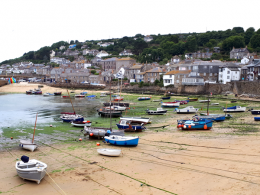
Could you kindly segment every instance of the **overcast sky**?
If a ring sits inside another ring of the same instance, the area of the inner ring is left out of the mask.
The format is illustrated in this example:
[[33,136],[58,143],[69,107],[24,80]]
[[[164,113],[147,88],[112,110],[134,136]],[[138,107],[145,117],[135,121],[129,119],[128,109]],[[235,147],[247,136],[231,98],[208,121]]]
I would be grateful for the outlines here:
[[63,40],[64,41],[76,40],[80,41],[113,38],[119,38],[125,36],[133,36],[139,33],[146,35],[151,34],[160,34],[198,32],[203,32],[215,30],[224,30],[238,26],[242,26],[245,30],[249,27],[260,28],[259,17],[257,9],[260,4],[259,0],[200,0],[162,0],[158,1],[152,0],[130,0],[126,1],[122,0],[0,0],[0,44],[0,62],[6,60],[22,56],[26,52],[31,51],[35,51],[44,46],[49,46],[53,43]]

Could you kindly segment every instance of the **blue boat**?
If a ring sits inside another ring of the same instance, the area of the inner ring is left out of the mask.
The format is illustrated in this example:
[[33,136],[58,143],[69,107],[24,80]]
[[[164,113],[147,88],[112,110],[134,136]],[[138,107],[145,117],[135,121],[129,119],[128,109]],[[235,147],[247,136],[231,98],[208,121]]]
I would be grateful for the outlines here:
[[111,95],[111,97],[117,97],[117,95]]
[[112,135],[114,136],[105,136],[104,138],[106,142],[114,145],[127,146],[137,146],[139,141],[139,137],[117,136]]
[[206,115],[202,116],[197,116],[201,119],[206,119],[218,122],[223,121],[224,121],[226,117],[224,116],[226,115],[216,115],[218,114],[215,115],[211,114],[213,115],[208,115],[204,116]]
[[152,98],[150,97],[138,97],[138,101],[149,100]]
[[260,121],[260,117],[254,117],[255,122],[256,121]]
[[260,110],[251,110],[251,114],[256,115],[260,115]]
[[132,132],[133,131],[141,132],[144,128],[145,129],[144,125],[143,127],[144,123],[136,121],[126,120],[120,120],[119,124],[116,124],[119,130],[124,130],[125,132],[130,131]]
[[167,97],[161,97],[161,99],[165,100],[166,99],[170,99],[172,97],[169,96]]
[[183,130],[210,130],[212,128],[213,122],[212,120],[204,119],[199,119],[197,118],[193,120],[180,120],[176,121],[178,122],[177,128],[181,128]]
[[92,99],[96,98],[96,95],[90,95],[85,97]]
[[86,92],[81,92],[80,95],[86,95],[88,93]]

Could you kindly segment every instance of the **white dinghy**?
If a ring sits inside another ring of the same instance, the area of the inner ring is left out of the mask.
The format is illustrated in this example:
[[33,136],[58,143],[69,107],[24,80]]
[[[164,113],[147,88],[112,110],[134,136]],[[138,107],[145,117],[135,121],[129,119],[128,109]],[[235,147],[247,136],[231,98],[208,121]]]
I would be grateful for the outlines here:
[[121,150],[117,149],[103,148],[101,149],[97,149],[97,152],[102,155],[111,156],[120,156],[121,152]]
[[47,164],[44,163],[35,159],[29,160],[29,157],[25,156],[22,156],[21,159],[23,161],[20,161],[16,162],[15,167],[17,171],[17,174],[23,179],[34,181],[35,181],[39,184],[43,177],[45,176],[47,168]]

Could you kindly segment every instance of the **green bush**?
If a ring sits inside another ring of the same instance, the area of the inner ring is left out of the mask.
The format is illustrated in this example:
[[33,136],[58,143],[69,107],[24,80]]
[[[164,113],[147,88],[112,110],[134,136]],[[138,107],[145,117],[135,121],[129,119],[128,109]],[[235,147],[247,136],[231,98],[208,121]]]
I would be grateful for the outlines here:
[[128,80],[125,76],[123,80]]
[[136,85],[139,83],[131,82],[130,84],[131,86]]
[[170,84],[172,85],[167,85],[166,88],[174,88],[174,84]]
[[139,84],[139,88],[142,88],[144,83],[142,80],[141,82],[139,82],[138,86]]
[[118,79],[112,79],[112,81],[118,81]]

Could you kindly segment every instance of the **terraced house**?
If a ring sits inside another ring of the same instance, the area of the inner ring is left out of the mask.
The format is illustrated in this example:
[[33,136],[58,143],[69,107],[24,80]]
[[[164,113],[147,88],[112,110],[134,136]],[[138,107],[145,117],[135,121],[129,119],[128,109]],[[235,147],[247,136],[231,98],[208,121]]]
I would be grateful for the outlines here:
[[148,71],[147,71],[143,74],[144,80],[144,82],[147,82],[154,83],[155,80],[160,80],[160,76],[166,72],[166,70],[159,67],[157,67],[152,69]]

